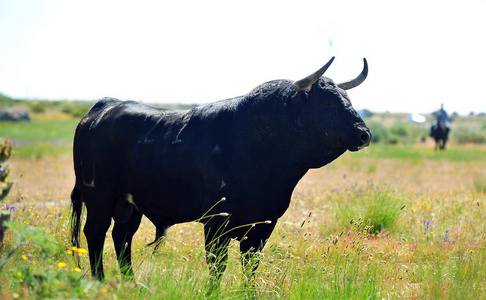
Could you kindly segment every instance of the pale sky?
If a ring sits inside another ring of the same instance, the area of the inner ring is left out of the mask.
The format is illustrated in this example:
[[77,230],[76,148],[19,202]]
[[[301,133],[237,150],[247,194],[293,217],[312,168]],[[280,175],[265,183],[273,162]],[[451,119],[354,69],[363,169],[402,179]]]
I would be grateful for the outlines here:
[[0,93],[15,98],[44,99],[96,100],[106,96],[157,103],[207,103],[245,94],[261,83],[276,79],[299,80],[322,66],[333,56],[337,57],[326,75],[336,82],[346,81],[358,75],[362,68],[362,58],[366,57],[369,64],[369,77],[362,85],[348,92],[354,107],[379,111],[428,113],[439,108],[442,102],[448,111],[462,114],[486,112],[486,97],[484,89],[486,78],[486,0],[438,1],[417,0],[397,1],[260,0],[234,1],[191,0],[181,1],[134,1],[0,0]]

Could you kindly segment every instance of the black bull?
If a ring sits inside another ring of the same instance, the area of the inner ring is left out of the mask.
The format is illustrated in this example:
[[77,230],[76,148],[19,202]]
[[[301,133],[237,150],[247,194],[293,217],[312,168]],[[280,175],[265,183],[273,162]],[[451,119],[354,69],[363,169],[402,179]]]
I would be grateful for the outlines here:
[[[310,168],[319,168],[331,162],[347,150],[356,151],[370,144],[371,132],[353,108],[345,90],[359,85],[367,77],[368,67],[365,59],[362,73],[354,80],[337,85],[331,80],[322,76],[333,59],[315,73],[299,81],[277,80],[262,84],[244,96],[217,102],[185,111],[155,108],[131,101],[124,102],[108,97],[96,103],[78,125],[74,139],[74,165],[76,181],[72,194],[72,245],[79,247],[82,204],[87,207],[87,218],[84,231],[87,240],[92,274],[99,279],[103,278],[102,252],[106,233],[113,217],[114,221],[112,237],[122,273],[132,276],[131,261],[131,240],[140,224],[142,215],[146,215],[161,233],[174,224],[191,221],[198,221],[204,224],[206,251],[211,277],[219,279],[226,266],[228,244],[231,238],[240,241],[244,269],[248,269],[249,262],[256,252],[262,250],[277,222],[287,209],[295,186]],[[257,263],[249,267],[253,275]]]

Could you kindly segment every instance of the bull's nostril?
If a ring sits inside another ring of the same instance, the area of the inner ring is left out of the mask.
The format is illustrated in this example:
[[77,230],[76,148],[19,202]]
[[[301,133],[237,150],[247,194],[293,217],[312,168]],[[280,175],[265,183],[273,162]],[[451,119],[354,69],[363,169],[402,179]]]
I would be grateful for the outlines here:
[[367,132],[363,132],[360,136],[361,142],[362,140],[363,144],[365,144],[369,142],[371,138],[371,134]]

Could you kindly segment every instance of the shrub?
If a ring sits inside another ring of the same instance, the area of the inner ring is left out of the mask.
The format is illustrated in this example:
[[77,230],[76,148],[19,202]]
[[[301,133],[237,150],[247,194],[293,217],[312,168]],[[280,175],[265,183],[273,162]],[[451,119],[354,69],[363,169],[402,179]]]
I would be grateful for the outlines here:
[[91,106],[91,102],[70,102],[67,101],[63,102],[61,111],[69,114],[76,118],[82,118],[88,111]]
[[409,137],[410,133],[409,132],[409,127],[405,124],[401,123],[397,123],[393,125],[392,125],[390,129],[391,133],[392,133],[400,137],[405,137],[403,138]]
[[0,139],[0,200],[3,200],[7,195],[12,185],[10,176],[10,172],[6,160],[11,156],[12,150],[12,142],[8,139]]
[[44,113],[46,110],[46,103],[42,101],[38,101],[40,102],[35,102],[30,105],[30,110],[34,113]]
[[367,124],[373,135],[372,140],[373,143],[383,143],[388,140],[388,138],[390,134],[387,128],[381,123],[374,121],[370,121],[372,122],[367,122]]
[[478,129],[471,127],[458,127],[456,128],[452,128],[451,131],[451,137],[461,144],[470,143],[475,143],[477,144],[486,143],[486,130],[479,128]]
[[372,143],[397,144],[407,144],[425,140],[428,135],[428,131],[424,131],[424,130],[420,125],[407,123],[395,123],[389,126],[385,126],[383,122],[373,121],[366,122],[371,131],[373,135]]
[[[355,219],[356,216],[360,216],[359,220],[355,225],[360,222],[366,226],[372,227],[374,232],[381,232],[383,229],[392,230],[396,228],[396,222],[401,211],[403,209],[405,200],[396,191],[381,187],[375,187],[371,184],[369,184],[365,191],[354,190],[347,195],[340,198],[338,203],[340,214],[340,222],[341,226],[348,224],[350,219]],[[352,199],[359,199],[359,205],[355,205],[356,201]]]

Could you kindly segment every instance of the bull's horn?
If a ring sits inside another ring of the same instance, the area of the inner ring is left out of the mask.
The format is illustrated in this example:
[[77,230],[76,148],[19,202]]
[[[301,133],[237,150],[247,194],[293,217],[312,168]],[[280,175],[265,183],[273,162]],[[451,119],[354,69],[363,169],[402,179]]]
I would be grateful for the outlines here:
[[294,83],[293,87],[298,91],[303,91],[308,92],[310,91],[313,84],[319,80],[319,79],[325,72],[329,67],[335,58],[333,56],[323,67],[314,73]]
[[359,85],[366,79],[368,72],[368,67],[366,58],[363,59],[364,63],[364,66],[362,71],[360,75],[353,80],[346,82],[338,84],[338,88],[339,87],[344,90],[347,90],[355,87]]

